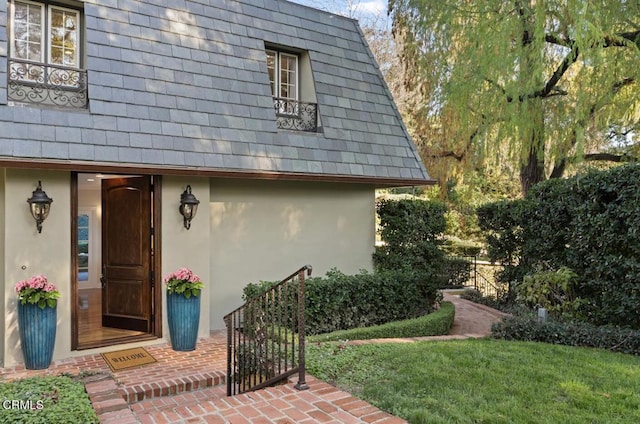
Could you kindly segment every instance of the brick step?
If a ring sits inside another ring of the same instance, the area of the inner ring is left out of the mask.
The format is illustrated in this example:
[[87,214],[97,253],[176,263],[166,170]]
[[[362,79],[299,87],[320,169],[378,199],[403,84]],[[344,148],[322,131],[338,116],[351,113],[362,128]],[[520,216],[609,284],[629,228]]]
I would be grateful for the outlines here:
[[166,422],[174,413],[181,417],[189,417],[189,416],[219,409],[217,405],[222,399],[226,398],[226,385],[219,385],[190,392],[184,392],[176,395],[170,396],[146,399],[131,405],[130,406],[133,412],[144,422]]
[[209,371],[199,373],[185,374],[178,377],[168,377],[152,381],[140,381],[134,384],[124,384],[118,388],[120,394],[126,403],[131,404],[150,399],[159,398],[178,395],[184,393],[194,392],[213,387],[221,386],[226,388],[226,376],[224,372],[220,371]]

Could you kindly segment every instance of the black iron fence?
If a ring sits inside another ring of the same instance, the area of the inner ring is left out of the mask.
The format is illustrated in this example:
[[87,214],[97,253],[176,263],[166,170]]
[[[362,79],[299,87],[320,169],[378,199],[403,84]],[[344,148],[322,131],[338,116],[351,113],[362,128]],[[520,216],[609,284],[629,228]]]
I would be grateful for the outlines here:
[[496,280],[496,272],[503,270],[501,265],[479,260],[477,256],[460,256],[455,258],[469,263],[467,278],[464,284],[467,287],[471,287],[480,292],[483,296],[497,298],[501,297],[509,288],[505,285]]
[[276,113],[276,124],[279,129],[295,130],[300,131],[313,132],[317,131],[318,126],[317,113],[317,104],[313,103],[307,103],[289,99],[279,98],[273,98],[274,106]]
[[245,304],[228,314],[224,318],[227,329],[227,395],[230,396],[274,385],[298,372],[298,382],[295,387],[300,390],[307,389],[305,363],[305,315],[304,304],[305,276],[311,276],[312,266],[306,265],[295,272],[267,291],[249,300]]
[[77,108],[87,108],[87,74],[86,70],[31,61],[14,59],[8,59],[8,100],[18,102]]

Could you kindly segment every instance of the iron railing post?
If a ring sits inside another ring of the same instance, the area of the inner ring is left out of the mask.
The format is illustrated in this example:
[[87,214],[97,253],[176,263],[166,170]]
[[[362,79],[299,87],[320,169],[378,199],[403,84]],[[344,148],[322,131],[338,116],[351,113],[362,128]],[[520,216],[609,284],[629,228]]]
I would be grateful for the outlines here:
[[232,368],[231,360],[232,356],[232,349],[233,343],[232,341],[233,315],[229,315],[224,317],[225,324],[227,328],[227,377],[226,381],[227,385],[227,396],[232,396],[232,380],[231,376]]
[[477,291],[477,256],[473,256],[474,272],[474,287]]
[[[306,390],[310,388],[306,382],[305,343],[305,271],[303,268],[299,274],[298,297],[298,339],[299,337],[298,346],[298,363],[299,371],[298,382],[294,387],[298,390]],[[309,277],[310,276],[313,268],[309,265],[305,268]]]

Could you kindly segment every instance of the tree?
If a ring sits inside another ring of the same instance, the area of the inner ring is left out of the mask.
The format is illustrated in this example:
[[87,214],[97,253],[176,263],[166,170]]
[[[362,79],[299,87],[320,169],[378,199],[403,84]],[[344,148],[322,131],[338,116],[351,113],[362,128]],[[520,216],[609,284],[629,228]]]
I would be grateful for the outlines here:
[[412,94],[413,103],[407,106],[405,118],[431,172],[441,177],[448,172],[452,162],[462,169],[501,168],[518,176],[524,194],[533,185],[550,177],[562,177],[568,165],[584,160],[625,161],[637,153],[640,125],[640,2],[627,0],[448,0],[390,0],[389,9],[393,22],[394,35],[400,47],[405,86]]

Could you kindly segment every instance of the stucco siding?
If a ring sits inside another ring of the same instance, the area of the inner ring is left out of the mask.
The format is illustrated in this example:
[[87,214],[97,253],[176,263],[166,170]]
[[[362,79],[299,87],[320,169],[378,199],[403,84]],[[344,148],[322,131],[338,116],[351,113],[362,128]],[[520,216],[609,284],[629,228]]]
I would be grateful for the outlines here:
[[[7,169],[5,173],[4,200],[1,213],[4,217],[4,250],[3,254],[4,278],[5,339],[4,360],[5,366],[23,362],[17,318],[17,297],[14,291],[14,283],[38,274],[44,275],[56,285],[61,294],[57,308],[57,328],[54,357],[59,358],[68,356],[71,343],[71,327],[70,304],[71,294],[70,271],[70,192],[69,188],[70,178],[69,173],[62,172]],[[35,221],[31,216],[26,200],[36,188],[38,180],[42,180],[42,188],[53,201],[49,217],[44,221],[42,233],[37,232]]]
[[[0,169],[0,258],[5,258],[5,204],[5,176],[6,170],[1,168]],[[0,366],[4,363],[6,339],[5,338],[5,332],[7,325],[7,295],[6,290],[0,290]],[[5,261],[0,259],[0,281],[7,281],[5,275]]]
[[[215,292],[217,288],[212,283],[210,276],[210,245],[208,237],[210,224],[207,214],[207,206],[209,202],[209,180],[205,178],[191,178],[165,177],[162,181],[162,222],[161,226],[162,248],[162,276],[156,279],[156,288],[163,291],[163,337],[170,341],[166,309],[166,290],[162,281],[163,277],[181,267],[189,268],[201,278],[205,285],[201,297],[201,308],[199,332],[199,336],[209,336],[209,303],[210,293]],[[183,224],[183,219],[178,210],[180,196],[187,186],[191,184],[192,192],[200,202],[199,209],[188,231]]]
[[211,276],[213,288],[211,292],[211,329],[224,328],[223,316],[241,304],[242,289],[246,284],[263,280],[276,281],[285,277],[305,264],[313,265],[313,276],[321,276],[334,267],[346,273],[356,273],[361,269],[371,270],[375,234],[374,225],[374,188],[358,185],[315,184],[296,182],[264,181],[250,181],[215,179],[211,183],[210,206],[211,236]]

